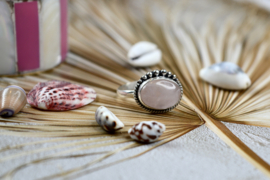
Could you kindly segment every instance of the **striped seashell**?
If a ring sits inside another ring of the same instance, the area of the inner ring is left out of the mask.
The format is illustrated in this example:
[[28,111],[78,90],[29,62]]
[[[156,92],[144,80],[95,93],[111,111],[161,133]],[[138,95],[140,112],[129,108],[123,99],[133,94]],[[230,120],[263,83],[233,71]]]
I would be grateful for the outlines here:
[[34,107],[45,110],[49,110],[62,111],[80,108],[81,107],[90,103],[94,101],[96,97],[96,93],[92,88],[74,84],[70,83],[71,82],[60,81],[52,80],[54,81],[50,81],[43,83],[39,83],[28,93],[27,98],[29,104]]
[[145,143],[153,142],[157,140],[163,133],[166,129],[165,125],[161,123],[154,121],[143,121],[133,126],[128,132],[131,138],[138,141]]
[[121,129],[124,127],[124,124],[109,110],[105,107],[104,106],[100,106],[96,111],[95,116],[95,118],[98,124],[105,130],[111,132]]
[[9,117],[13,116],[23,109],[27,102],[26,95],[25,91],[21,87],[13,85],[7,87],[1,91],[0,92],[0,115],[4,117]]

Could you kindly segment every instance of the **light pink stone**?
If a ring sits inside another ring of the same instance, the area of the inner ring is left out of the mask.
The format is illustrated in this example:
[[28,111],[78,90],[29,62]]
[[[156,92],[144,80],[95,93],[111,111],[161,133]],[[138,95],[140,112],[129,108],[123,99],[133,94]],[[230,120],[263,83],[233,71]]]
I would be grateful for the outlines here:
[[181,89],[176,82],[171,81],[163,79],[157,79],[149,82],[143,86],[141,90],[139,95],[141,100],[144,104],[150,108],[160,110],[169,108],[177,104],[179,100],[181,97]]

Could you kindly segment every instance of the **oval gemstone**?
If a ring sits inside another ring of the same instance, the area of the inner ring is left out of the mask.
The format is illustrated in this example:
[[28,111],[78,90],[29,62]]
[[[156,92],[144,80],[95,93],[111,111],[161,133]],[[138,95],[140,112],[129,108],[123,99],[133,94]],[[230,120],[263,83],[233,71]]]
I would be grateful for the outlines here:
[[143,87],[142,85],[140,92],[139,90],[139,97],[142,102],[148,107],[152,109],[153,109],[161,110],[169,108],[177,104],[179,100],[181,97],[181,89],[179,85],[175,82],[171,80],[163,79],[156,79],[146,83]]

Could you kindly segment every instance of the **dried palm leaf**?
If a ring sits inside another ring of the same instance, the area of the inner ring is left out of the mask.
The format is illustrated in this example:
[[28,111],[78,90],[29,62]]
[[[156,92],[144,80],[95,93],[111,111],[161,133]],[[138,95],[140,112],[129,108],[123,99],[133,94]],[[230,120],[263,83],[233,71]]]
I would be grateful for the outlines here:
[[[259,126],[270,127],[270,85],[269,54],[270,38],[268,30],[270,26],[268,19],[270,14],[257,7],[230,2],[208,0],[202,1],[181,1],[176,4],[165,1],[143,1],[141,5],[127,1],[119,0],[105,1],[80,0],[71,2],[70,46],[71,50],[65,63],[50,71],[37,74],[18,77],[0,77],[0,87],[4,87],[10,84],[16,84],[28,91],[37,83],[54,79],[68,81],[93,87],[98,93],[97,99],[94,103],[79,109],[66,112],[50,112],[37,110],[28,105],[15,118],[0,118],[0,135],[31,137],[43,137],[51,138],[7,147],[0,149],[0,153],[12,150],[18,153],[12,153],[1,159],[0,163],[43,152],[57,152],[46,157],[22,164],[12,170],[2,174],[1,178],[12,178],[14,174],[28,166],[58,159],[67,159],[86,156],[92,156],[96,158],[81,166],[48,176],[42,179],[49,179],[63,177],[70,179],[137,157],[159,146],[175,139],[204,124],[220,137],[226,143],[270,178],[270,166],[249,148],[226,127],[221,121]],[[167,69],[176,74],[184,86],[184,98],[179,106],[170,113],[162,114],[149,114],[136,105],[132,99],[120,99],[116,94],[116,89],[122,84],[139,79],[142,75],[152,69]],[[248,73],[253,83],[251,87],[244,91],[230,91],[217,88],[200,80],[198,74],[200,69],[215,62],[230,61],[239,65]],[[127,134],[128,129],[136,123],[153,119],[165,124],[167,129],[159,142],[146,146],[145,150],[134,155],[101,165],[98,164],[109,157],[142,145],[131,140]],[[163,52],[163,61],[155,67],[135,69],[127,63],[126,55],[131,45],[141,40],[155,42]],[[99,127],[95,121],[94,115],[96,108],[102,105],[108,107],[122,120],[126,127],[115,134],[108,134]],[[53,144],[48,147],[42,147],[31,150],[22,150],[27,147],[44,143]],[[83,150],[90,150],[91,153],[79,154]],[[206,1],[216,8],[206,7]]]

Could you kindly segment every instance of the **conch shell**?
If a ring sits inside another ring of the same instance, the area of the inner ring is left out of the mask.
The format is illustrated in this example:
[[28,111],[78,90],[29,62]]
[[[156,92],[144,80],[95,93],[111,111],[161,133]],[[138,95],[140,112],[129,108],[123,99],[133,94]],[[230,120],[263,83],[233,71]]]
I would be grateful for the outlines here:
[[0,115],[4,117],[10,117],[16,114],[23,109],[27,102],[26,94],[24,90],[21,87],[13,85],[7,87],[1,91],[0,92]]

